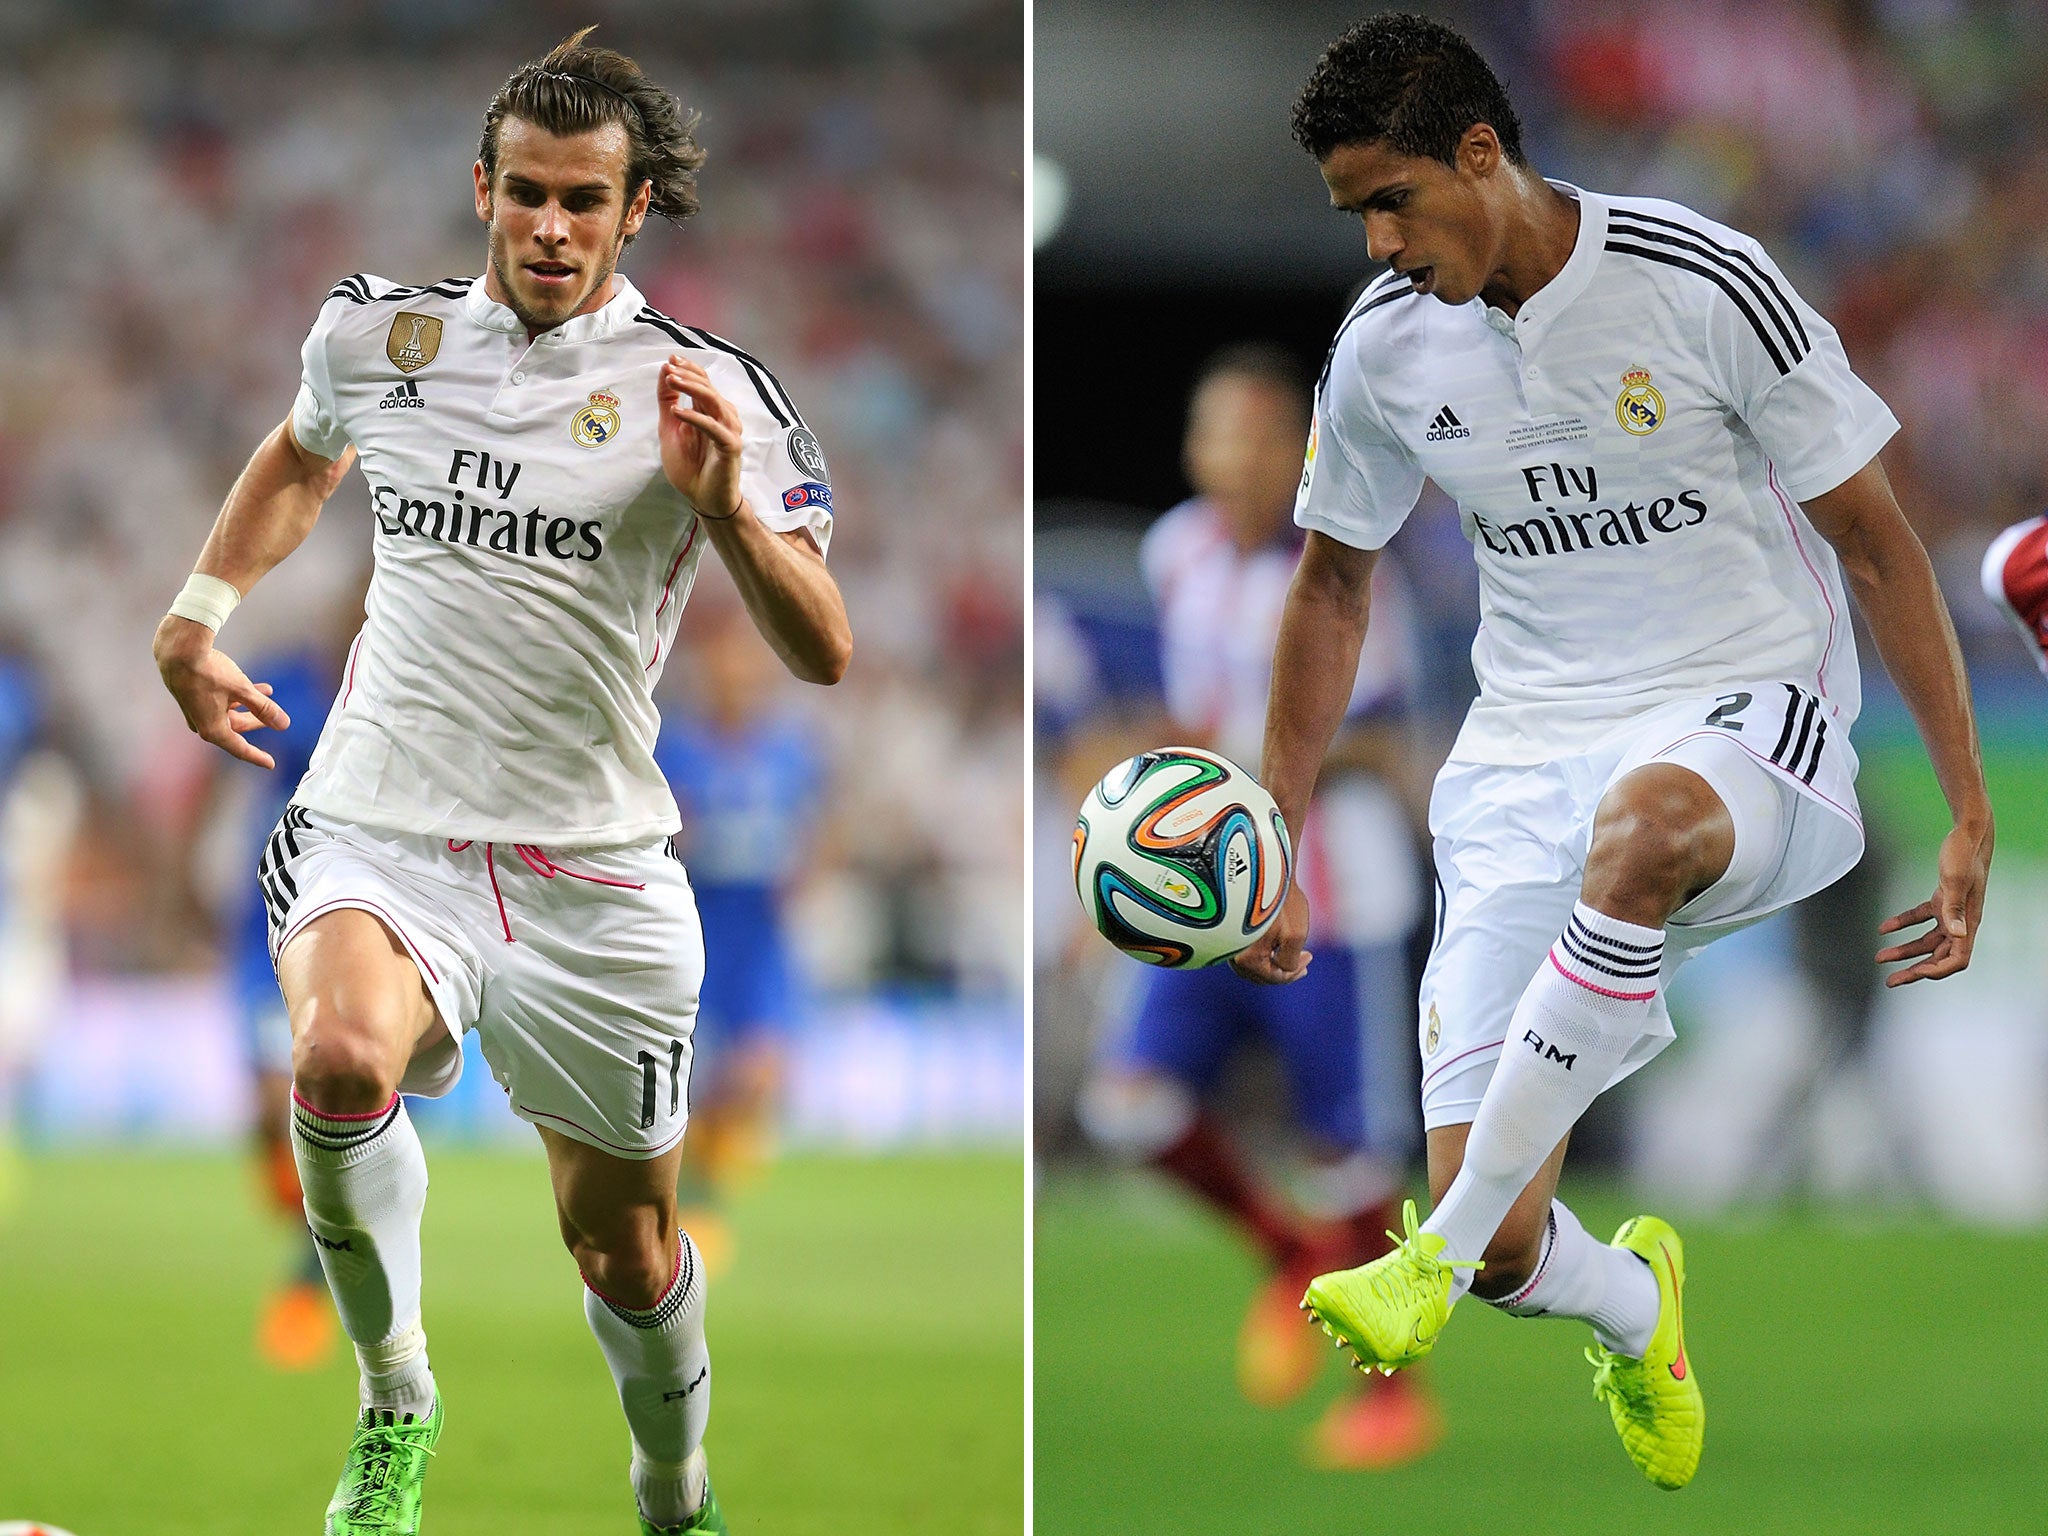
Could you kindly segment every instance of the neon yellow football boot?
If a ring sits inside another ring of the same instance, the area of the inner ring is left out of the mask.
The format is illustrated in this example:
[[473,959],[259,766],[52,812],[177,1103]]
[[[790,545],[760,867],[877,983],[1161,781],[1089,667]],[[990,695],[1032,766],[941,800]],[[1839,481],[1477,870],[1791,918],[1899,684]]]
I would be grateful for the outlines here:
[[1671,1226],[1657,1217],[1642,1215],[1623,1223],[1610,1245],[1636,1254],[1650,1265],[1660,1293],[1658,1319],[1649,1347],[1641,1359],[1619,1355],[1596,1344],[1587,1349],[1587,1358],[1595,1365],[1594,1392],[1607,1405],[1628,1456],[1652,1483],[1669,1491],[1686,1487],[1696,1472],[1703,1445],[1705,1414],[1700,1386],[1684,1345],[1682,1305],[1684,1270],[1682,1242]]
[[1405,1236],[1387,1233],[1397,1247],[1380,1258],[1357,1268],[1322,1275],[1311,1281],[1301,1303],[1333,1339],[1353,1352],[1358,1367],[1389,1374],[1426,1356],[1449,1317],[1454,1269],[1484,1267],[1480,1261],[1443,1258],[1443,1237],[1420,1231],[1413,1200],[1403,1204]]

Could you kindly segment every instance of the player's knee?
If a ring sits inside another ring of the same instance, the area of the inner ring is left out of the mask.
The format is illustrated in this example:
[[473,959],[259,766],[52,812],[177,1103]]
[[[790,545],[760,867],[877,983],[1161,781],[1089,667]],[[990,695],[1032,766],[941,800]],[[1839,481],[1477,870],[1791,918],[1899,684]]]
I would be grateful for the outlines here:
[[389,1101],[404,1067],[374,1031],[331,1006],[316,1002],[305,1006],[296,1024],[293,1053],[293,1086],[315,1108],[342,1114],[375,1110]]
[[1098,1146],[1117,1158],[1142,1163],[1166,1150],[1184,1135],[1195,1114],[1195,1101],[1185,1086],[1161,1073],[1112,1069],[1096,1073],[1084,1087],[1077,1104],[1077,1116],[1083,1129]]
[[566,1232],[572,1253],[588,1285],[600,1295],[634,1310],[653,1307],[667,1289],[674,1274],[674,1257],[666,1234],[652,1220],[626,1223],[607,1233]]
[[1732,852],[1733,836],[1725,809],[1705,783],[1689,772],[1631,776],[1603,799],[1598,810],[1581,893],[1587,904],[1616,917],[1657,926],[1697,891],[1718,878]]

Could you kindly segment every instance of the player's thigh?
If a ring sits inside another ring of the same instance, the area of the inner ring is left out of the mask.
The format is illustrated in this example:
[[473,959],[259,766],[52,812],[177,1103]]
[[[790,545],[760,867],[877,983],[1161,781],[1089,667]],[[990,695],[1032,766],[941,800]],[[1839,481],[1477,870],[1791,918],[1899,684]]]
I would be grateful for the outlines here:
[[305,1072],[309,1055],[340,1051],[366,1054],[396,1082],[419,1045],[440,1035],[438,1014],[422,973],[405,945],[380,918],[362,909],[345,907],[319,914],[297,930],[277,955],[278,977],[291,1021],[298,1070]]

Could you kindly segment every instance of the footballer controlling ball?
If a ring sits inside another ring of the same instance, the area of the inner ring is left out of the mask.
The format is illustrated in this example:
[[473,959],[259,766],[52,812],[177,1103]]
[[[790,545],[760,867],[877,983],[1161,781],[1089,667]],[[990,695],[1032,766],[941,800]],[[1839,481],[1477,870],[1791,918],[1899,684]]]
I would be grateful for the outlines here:
[[1247,772],[1216,753],[1170,746],[1139,754],[1113,767],[1089,793],[1081,809],[1071,848],[1077,892],[1092,922],[1114,946],[1149,964],[1191,969],[1228,959],[1259,939],[1277,915],[1290,883],[1290,840],[1274,799]]

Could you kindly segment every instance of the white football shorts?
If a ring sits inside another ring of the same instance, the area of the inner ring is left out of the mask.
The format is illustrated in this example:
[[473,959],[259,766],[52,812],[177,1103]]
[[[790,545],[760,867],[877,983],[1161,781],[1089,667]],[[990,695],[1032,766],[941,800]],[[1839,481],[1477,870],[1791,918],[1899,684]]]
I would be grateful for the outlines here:
[[411,953],[448,1035],[416,1053],[399,1087],[407,1093],[438,1097],[452,1089],[462,1070],[461,1035],[478,1030],[485,1060],[521,1118],[626,1158],[651,1159],[676,1144],[686,1125],[693,1031],[704,967],[703,937],[687,875],[667,839],[549,853],[535,846],[464,842],[364,827],[294,806],[279,820],[258,869],[269,916],[272,963],[313,918],[338,909],[357,908],[379,918]]
[[1423,1113],[1427,1128],[1472,1122],[1500,1052],[1515,1007],[1578,900],[1597,807],[1611,784],[1652,760],[1680,763],[1705,779],[1729,808],[1735,829],[1735,852],[1722,879],[1678,911],[1667,926],[1662,973],[1649,1027],[1607,1084],[1610,1088],[1660,1051],[1674,1038],[1663,990],[1684,962],[1709,943],[1833,883],[1857,863],[1865,841],[1854,789],[1857,758],[1830,704],[1806,690],[1777,682],[1731,687],[1718,695],[1661,706],[1584,753],[1531,767],[1449,762],[1436,778],[1429,815],[1439,889],[1436,931],[1419,996]]

